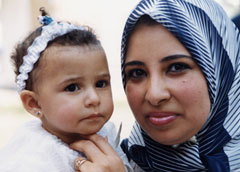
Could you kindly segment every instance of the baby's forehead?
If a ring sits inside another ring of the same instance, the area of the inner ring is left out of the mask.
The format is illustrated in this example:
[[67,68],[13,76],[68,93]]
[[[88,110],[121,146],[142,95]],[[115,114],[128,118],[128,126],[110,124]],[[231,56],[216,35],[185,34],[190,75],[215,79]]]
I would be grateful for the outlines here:
[[45,50],[42,56],[39,61],[39,65],[37,70],[39,74],[38,77],[41,78],[41,77],[48,78],[52,75],[55,76],[65,75],[75,74],[73,75],[79,74],[84,75],[91,70],[97,72],[108,71],[108,65],[106,56],[104,51],[101,47],[97,46],[88,47],[76,46],[51,46]]
[[[78,45],[62,45],[54,44],[45,49],[45,50],[41,55],[41,56],[39,60],[40,66],[42,69],[48,67],[46,68],[56,67],[60,64],[66,66],[74,61],[78,61],[79,60],[83,62],[82,60],[85,59],[89,60],[88,59],[88,55],[92,53],[97,53],[94,58],[98,58],[99,54],[105,58],[106,59],[105,51],[104,50],[101,45],[86,45],[82,46]],[[90,61],[92,60],[90,59],[89,59]]]
[[51,55],[53,54],[66,53],[70,52],[74,50],[78,50],[81,54],[81,52],[84,53],[90,51],[104,51],[103,47],[99,44],[80,45],[67,45],[69,44],[63,45],[57,44],[53,44],[51,45],[44,50],[44,52],[42,52],[42,56],[48,56],[49,54]]

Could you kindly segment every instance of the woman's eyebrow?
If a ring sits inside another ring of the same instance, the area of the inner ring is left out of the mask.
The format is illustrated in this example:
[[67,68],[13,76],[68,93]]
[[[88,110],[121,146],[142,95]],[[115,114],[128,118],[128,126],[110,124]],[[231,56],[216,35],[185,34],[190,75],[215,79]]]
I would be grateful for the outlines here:
[[145,64],[143,62],[135,60],[136,61],[132,61],[125,63],[124,67],[126,68],[128,66],[144,66]]
[[[165,62],[181,58],[191,58],[192,60],[192,57],[188,55],[182,54],[173,54],[175,55],[170,55],[165,57],[160,60],[161,64],[163,62]],[[140,61],[134,60],[135,61],[126,62],[124,66],[126,68],[128,66],[145,66],[145,65],[144,63]]]
[[167,56],[161,59],[160,62],[165,62],[177,59],[182,58],[191,58],[192,60],[192,57],[188,55],[182,54],[177,54],[173,55]]

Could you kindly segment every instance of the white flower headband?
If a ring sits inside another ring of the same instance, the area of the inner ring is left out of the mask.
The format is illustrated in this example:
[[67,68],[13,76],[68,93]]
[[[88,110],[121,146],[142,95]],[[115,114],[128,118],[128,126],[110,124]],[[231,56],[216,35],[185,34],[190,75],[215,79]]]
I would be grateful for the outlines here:
[[47,16],[39,16],[38,18],[40,23],[44,25],[41,32],[40,36],[36,37],[32,44],[27,50],[27,54],[23,58],[23,63],[20,67],[19,70],[19,74],[16,79],[16,84],[18,93],[20,93],[25,89],[26,85],[26,80],[27,80],[29,76],[28,75],[33,69],[34,65],[38,60],[40,56],[40,53],[44,51],[46,49],[48,42],[73,30],[85,30],[85,28],[81,26],[79,26],[64,22],[60,22],[54,21],[51,17]]

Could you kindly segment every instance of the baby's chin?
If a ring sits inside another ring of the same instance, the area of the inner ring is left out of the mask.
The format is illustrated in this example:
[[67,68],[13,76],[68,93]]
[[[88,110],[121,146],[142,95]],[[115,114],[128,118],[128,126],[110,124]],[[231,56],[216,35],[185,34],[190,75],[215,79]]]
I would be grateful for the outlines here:
[[85,132],[81,132],[79,135],[83,137],[88,137],[95,134],[99,134],[98,133],[101,129],[103,126],[104,125],[100,126],[97,127],[95,126],[96,127],[90,126],[89,126],[87,130]]

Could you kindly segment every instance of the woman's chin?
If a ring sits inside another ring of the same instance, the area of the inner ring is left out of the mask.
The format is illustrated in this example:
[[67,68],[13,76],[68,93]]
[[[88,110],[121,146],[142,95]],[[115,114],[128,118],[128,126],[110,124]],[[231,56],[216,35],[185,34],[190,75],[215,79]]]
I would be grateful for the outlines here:
[[166,135],[162,137],[159,136],[157,137],[150,135],[151,138],[155,141],[159,143],[164,145],[173,146],[181,144],[189,140],[191,137],[190,138],[186,137],[188,138],[181,137],[173,136],[170,137],[170,136],[167,137]]

